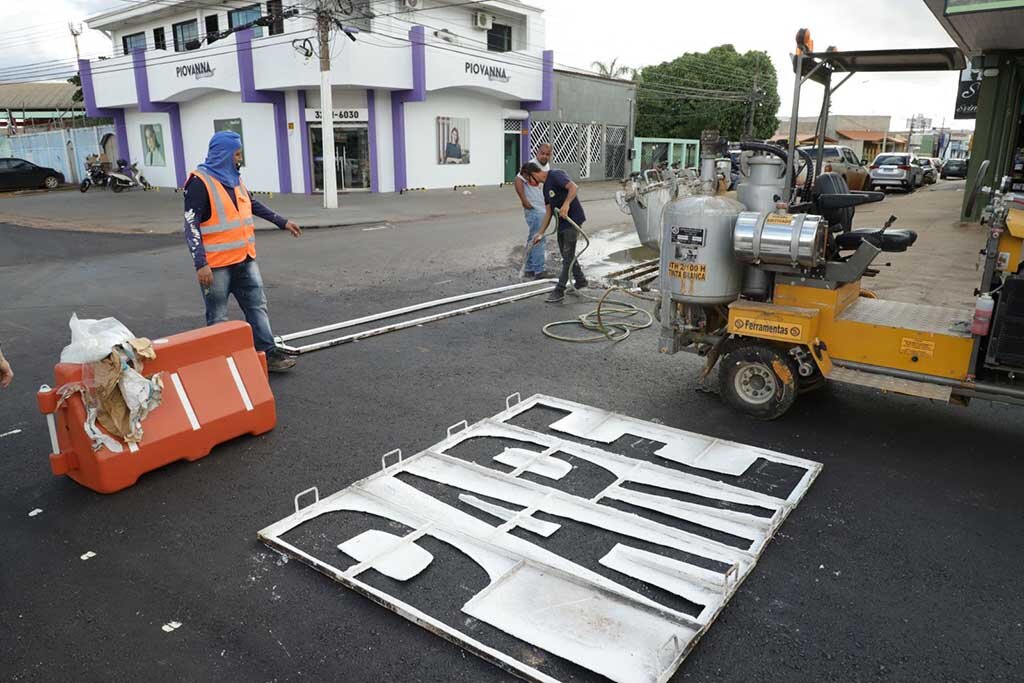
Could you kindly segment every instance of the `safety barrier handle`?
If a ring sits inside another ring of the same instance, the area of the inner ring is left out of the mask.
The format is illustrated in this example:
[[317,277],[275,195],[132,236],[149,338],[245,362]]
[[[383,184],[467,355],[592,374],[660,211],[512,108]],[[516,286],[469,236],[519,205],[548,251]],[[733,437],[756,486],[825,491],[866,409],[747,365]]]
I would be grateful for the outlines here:
[[448,427],[447,432],[448,438],[451,438],[456,432],[464,430],[468,428],[468,423],[465,419]]
[[403,458],[401,449],[394,449],[381,456],[381,462],[382,470],[386,469],[390,466],[387,463],[387,459],[392,455],[397,454],[397,461],[392,464],[397,464],[402,462]]
[[521,402],[521,396],[519,392],[515,392],[506,397],[506,409],[511,409],[515,405]]
[[300,499],[307,494],[311,492],[316,496],[313,504],[319,503],[320,497],[318,487],[314,486],[300,492],[294,497],[295,511],[297,513],[304,507],[309,507],[307,506],[300,506]]

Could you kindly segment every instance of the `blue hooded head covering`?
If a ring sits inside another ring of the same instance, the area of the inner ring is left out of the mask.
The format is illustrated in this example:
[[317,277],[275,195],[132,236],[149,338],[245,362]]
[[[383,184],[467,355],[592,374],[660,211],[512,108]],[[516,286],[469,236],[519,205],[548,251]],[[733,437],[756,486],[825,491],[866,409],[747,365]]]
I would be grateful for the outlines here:
[[238,133],[231,131],[221,131],[215,133],[210,140],[207,156],[205,162],[199,165],[200,169],[218,180],[227,188],[234,188],[240,184],[240,175],[235,165],[233,156],[235,151],[242,147],[241,137]]

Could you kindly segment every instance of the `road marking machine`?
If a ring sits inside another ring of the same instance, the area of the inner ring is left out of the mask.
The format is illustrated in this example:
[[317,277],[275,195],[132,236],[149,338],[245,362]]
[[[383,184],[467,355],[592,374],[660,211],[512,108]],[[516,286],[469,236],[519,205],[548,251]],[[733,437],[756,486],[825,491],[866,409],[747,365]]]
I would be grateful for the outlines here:
[[[664,209],[661,252],[660,351],[669,354],[685,350],[706,357],[705,378],[718,363],[720,394],[729,404],[758,419],[774,419],[788,411],[798,395],[835,381],[964,405],[973,397],[1024,405],[1024,307],[1024,275],[1019,273],[1024,239],[1024,195],[1009,193],[1006,180],[995,190],[982,186],[989,162],[983,162],[969,200],[971,207],[983,192],[990,198],[982,219],[988,228],[975,310],[887,301],[861,287],[862,278],[878,273],[870,265],[881,252],[905,252],[917,240],[914,231],[889,229],[893,219],[880,228],[853,228],[855,206],[883,199],[879,192],[851,192],[839,174],[819,173],[829,97],[854,73],[964,69],[964,56],[955,48],[815,53],[806,29],[797,34],[793,114],[787,150],[764,143],[743,143],[743,175],[735,200],[716,194],[714,159],[725,151],[716,131],[706,132],[702,140],[700,193],[672,200]],[[796,147],[796,126],[801,87],[809,79],[825,85],[817,159]],[[844,77],[833,87],[832,78]]]

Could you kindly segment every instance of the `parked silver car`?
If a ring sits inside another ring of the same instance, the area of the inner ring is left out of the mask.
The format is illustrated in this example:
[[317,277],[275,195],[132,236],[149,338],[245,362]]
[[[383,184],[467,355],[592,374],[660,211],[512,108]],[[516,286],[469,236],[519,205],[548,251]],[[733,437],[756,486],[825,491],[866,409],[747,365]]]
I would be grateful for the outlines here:
[[898,187],[910,192],[923,185],[925,181],[925,175],[920,160],[912,153],[884,153],[876,156],[870,168],[870,175],[869,182],[871,189],[884,189],[888,187]]

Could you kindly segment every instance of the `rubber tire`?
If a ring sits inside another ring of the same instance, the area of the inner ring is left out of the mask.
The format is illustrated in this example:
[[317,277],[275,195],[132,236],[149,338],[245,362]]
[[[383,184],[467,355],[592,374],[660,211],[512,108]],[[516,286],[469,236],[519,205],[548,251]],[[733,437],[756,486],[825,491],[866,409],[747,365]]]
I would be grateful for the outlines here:
[[116,181],[112,181],[110,184],[110,188],[114,193],[119,193],[125,189],[122,185]]
[[907,194],[914,192],[915,188],[912,181],[910,183],[906,183],[906,182],[902,184],[902,188]]
[[84,193],[88,191],[92,183],[87,179],[82,181],[79,187],[80,192]]
[[48,190],[52,190],[57,189],[60,185],[60,180],[55,176],[47,176],[44,180],[44,188]]
[[[780,347],[752,341],[743,343],[728,351],[719,364],[719,386],[720,394],[731,407],[756,419],[766,421],[774,420],[786,413],[793,404],[798,393],[798,374],[794,363],[786,351]],[[767,403],[753,404],[746,401],[736,391],[734,385],[735,377],[743,364],[758,364],[768,369],[775,381],[775,394]],[[779,376],[775,366],[784,368],[789,373],[788,382]]]

